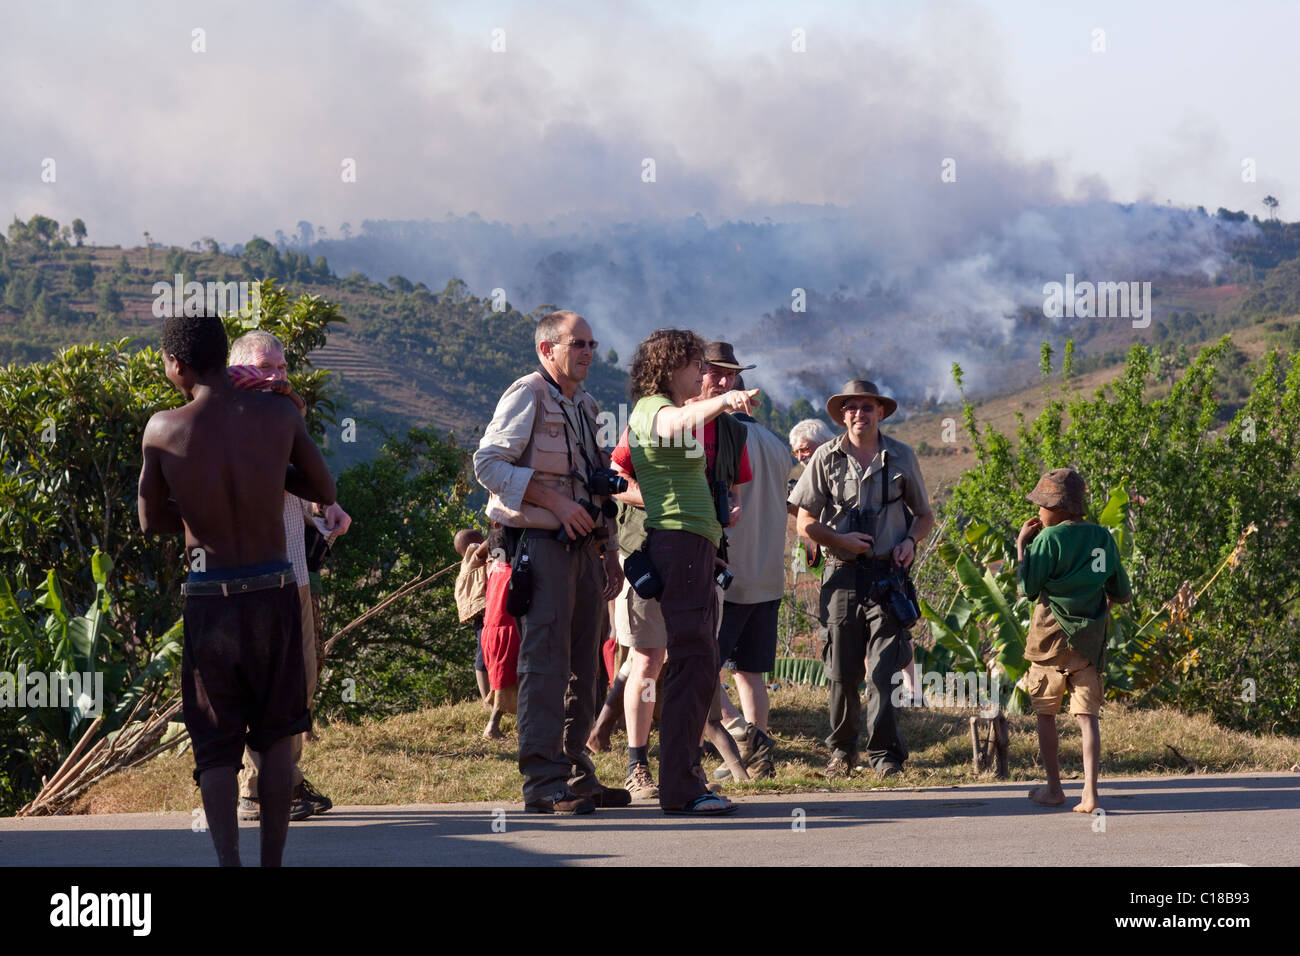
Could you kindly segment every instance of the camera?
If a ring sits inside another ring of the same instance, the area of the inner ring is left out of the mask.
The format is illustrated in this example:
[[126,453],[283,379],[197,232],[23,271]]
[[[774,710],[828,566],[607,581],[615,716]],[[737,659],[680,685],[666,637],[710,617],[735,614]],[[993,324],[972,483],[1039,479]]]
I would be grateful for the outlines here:
[[[599,522],[602,517],[617,518],[617,507],[613,502],[607,501],[603,502],[601,506],[597,506],[587,499],[580,499],[579,503],[594,521]],[[571,537],[562,524],[555,534],[555,539],[561,543],[570,544],[580,539]],[[624,481],[626,485],[625,479],[619,479]]]
[[921,616],[919,606],[915,597],[915,589],[908,577],[897,571],[892,571],[879,579],[877,586],[881,604],[898,620],[900,626],[905,629],[910,628]]
[[626,492],[628,488],[628,480],[609,467],[589,470],[584,484],[590,494],[597,496],[609,496]]
[[734,575],[729,568],[720,568],[715,576],[716,583],[725,591],[730,587],[734,580]]
[[847,529],[848,533],[861,533],[871,537],[874,541],[877,512],[873,510],[855,508],[848,512],[849,525]]

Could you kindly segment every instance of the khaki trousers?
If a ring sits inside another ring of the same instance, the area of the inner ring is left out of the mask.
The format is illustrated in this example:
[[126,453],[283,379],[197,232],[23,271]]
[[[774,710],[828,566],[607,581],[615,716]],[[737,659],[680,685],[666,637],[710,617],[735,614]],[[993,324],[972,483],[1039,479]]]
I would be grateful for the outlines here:
[[608,627],[604,589],[605,575],[594,546],[588,545],[569,551],[560,541],[538,537],[520,543],[528,549],[534,582],[530,610],[518,620],[522,638],[518,662],[518,766],[524,777],[523,792],[525,803],[554,796],[560,792],[590,793],[600,784],[584,746],[594,723],[601,642]]
[[[312,598],[309,584],[298,587],[302,624],[302,647],[307,689],[307,701],[310,710],[317,684],[318,673],[317,660],[316,629],[314,623]],[[261,754],[246,748],[244,758],[244,766],[239,775],[241,797],[257,800],[258,796],[257,782],[261,763]],[[303,775],[299,766],[306,734],[298,734],[293,737],[291,750],[293,762],[292,784],[295,789],[302,781]]]

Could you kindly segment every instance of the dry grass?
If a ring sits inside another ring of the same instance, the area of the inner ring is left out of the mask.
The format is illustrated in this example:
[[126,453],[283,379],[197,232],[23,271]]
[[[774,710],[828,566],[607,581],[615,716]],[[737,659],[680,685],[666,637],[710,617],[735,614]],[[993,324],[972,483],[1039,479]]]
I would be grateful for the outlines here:
[[[479,736],[487,716],[480,704],[467,702],[359,725],[338,724],[320,730],[320,741],[308,746],[303,769],[316,786],[342,806],[503,800],[512,803],[521,801],[514,740],[488,741]],[[778,738],[777,779],[730,786],[728,792],[789,792],[958,785],[992,779],[971,770],[968,719],[974,711],[963,709],[906,710],[902,715],[902,731],[912,755],[904,774],[884,782],[865,769],[846,781],[828,782],[820,776],[829,754],[822,740],[827,732],[825,690],[784,686],[773,693],[772,725]],[[1224,729],[1203,716],[1189,716],[1173,710],[1128,710],[1110,703],[1102,720],[1103,777],[1186,773],[1190,769],[1168,747],[1173,748],[1202,772],[1285,772],[1300,760],[1300,738],[1259,737]],[[110,778],[78,801],[73,812],[136,812],[190,810],[200,805],[192,779],[193,757],[187,753],[162,756],[141,768]],[[1042,779],[1033,716],[1010,717],[1010,771],[1013,780]],[[1064,715],[1058,719],[1063,777],[1081,776],[1080,736],[1076,721]],[[625,770],[625,739],[621,733],[614,735],[614,751],[595,757],[602,780],[612,785],[621,781]],[[651,765],[657,767],[657,735],[652,735]],[[502,729],[513,736],[513,719],[507,716]],[[718,763],[705,760],[709,772]]]

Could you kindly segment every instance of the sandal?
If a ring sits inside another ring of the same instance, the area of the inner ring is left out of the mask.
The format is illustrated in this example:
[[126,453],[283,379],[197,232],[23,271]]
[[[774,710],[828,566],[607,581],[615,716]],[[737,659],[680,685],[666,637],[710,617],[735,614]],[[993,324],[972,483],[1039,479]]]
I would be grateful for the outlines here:
[[679,808],[663,808],[664,813],[672,815],[693,815],[706,816],[725,815],[735,812],[739,806],[725,797],[707,791]]

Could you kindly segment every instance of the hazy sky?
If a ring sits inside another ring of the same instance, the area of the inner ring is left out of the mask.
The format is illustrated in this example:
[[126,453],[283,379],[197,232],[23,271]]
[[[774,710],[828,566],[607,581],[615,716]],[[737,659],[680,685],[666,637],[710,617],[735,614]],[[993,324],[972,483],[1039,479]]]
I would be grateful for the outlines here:
[[[704,215],[709,220],[779,214],[784,203],[833,204],[857,209],[901,234],[915,227],[909,209],[940,231],[947,210],[1105,198],[1240,208],[1263,216],[1262,197],[1276,195],[1284,218],[1296,218],[1300,132],[1288,107],[1300,73],[1285,44],[1300,31],[1300,6],[1283,3],[988,3],[547,3],[362,3],[358,2],[54,3],[1,0],[0,13],[0,214],[86,220],[92,241],[137,244],[146,228],[158,242],[186,244],[206,234],[231,243],[308,220],[337,237],[339,223],[370,219],[442,219],[447,213],[534,224]],[[939,182],[944,159],[956,160],[956,183]],[[642,182],[644,159],[655,160],[655,183]],[[1242,161],[1255,162],[1256,182],[1242,182]],[[345,160],[355,160],[356,182],[341,180]],[[54,159],[54,183],[41,181],[45,159]],[[806,52],[794,52],[795,30],[803,30]],[[194,52],[196,27],[206,50]]]

